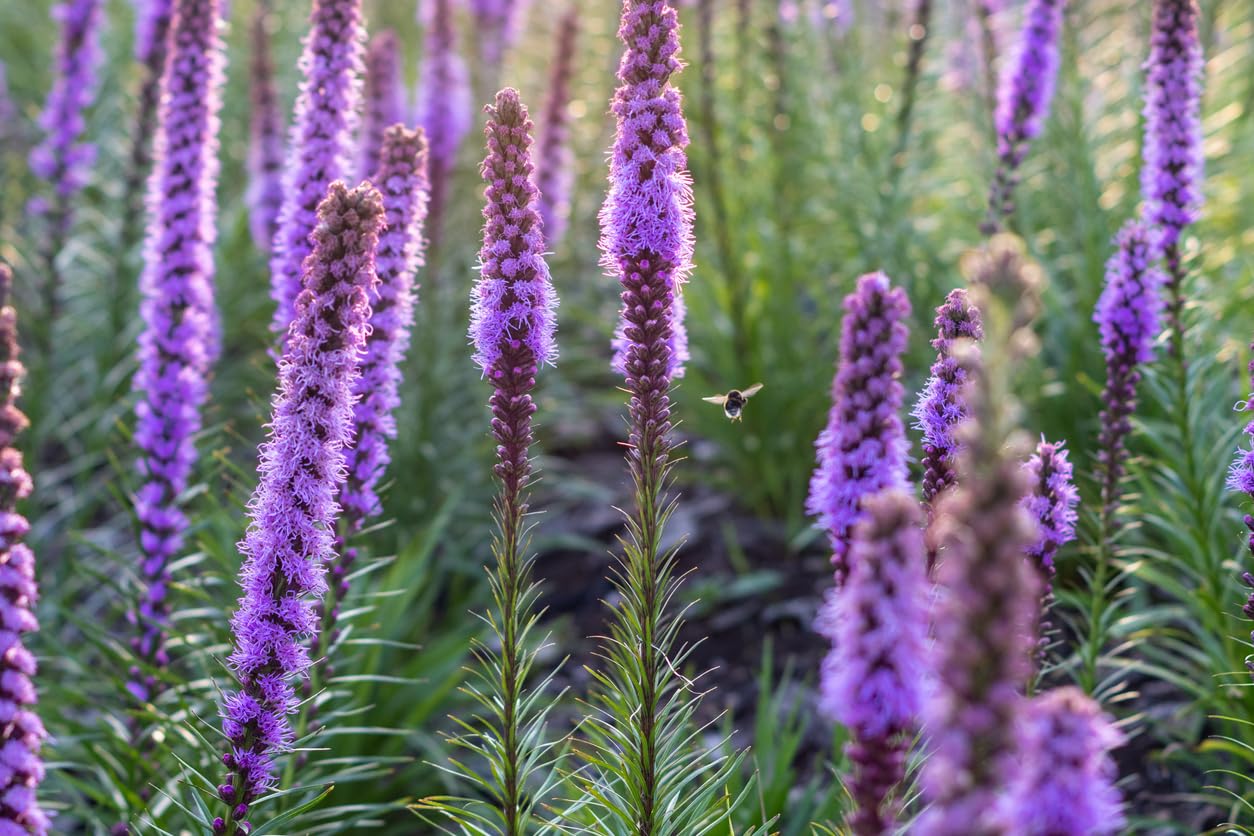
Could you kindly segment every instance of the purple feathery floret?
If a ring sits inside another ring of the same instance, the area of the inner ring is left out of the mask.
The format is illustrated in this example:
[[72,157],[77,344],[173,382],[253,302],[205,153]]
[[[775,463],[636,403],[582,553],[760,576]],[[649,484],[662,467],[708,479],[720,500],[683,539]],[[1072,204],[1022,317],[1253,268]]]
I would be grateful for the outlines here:
[[294,316],[295,300],[302,287],[302,265],[312,248],[311,233],[317,222],[317,208],[332,181],[347,176],[351,170],[352,140],[360,94],[364,30],[362,22],[361,0],[315,0],[300,65],[303,77],[288,145],[289,162],[284,183],[284,198],[271,260],[272,297],[277,305],[270,329],[277,334],[280,350]]
[[453,22],[452,0],[423,0],[422,19],[425,28],[424,47],[419,81],[418,122],[425,130],[429,146],[429,169],[430,191],[427,227],[429,243],[438,249],[441,239],[450,178],[455,166],[458,151],[474,120],[468,67],[457,49],[457,40]]
[[[213,246],[216,239],[219,117],[225,58],[219,33],[219,0],[178,0],[172,25],[170,51],[154,148],[155,165],[149,182],[148,211],[149,217],[144,269],[140,281],[143,329],[139,335],[135,443],[139,450],[138,466],[142,481],[133,501],[140,526],[141,573],[144,589],[137,616],[140,635],[132,642],[138,659],[148,667],[161,668],[168,662],[164,645],[170,562],[182,547],[188,521],[179,506],[179,498],[186,489],[195,459],[194,435],[200,430],[215,323]],[[142,702],[151,699],[159,685],[151,672],[132,669],[129,689]]]
[[904,290],[893,287],[885,274],[878,272],[861,276],[854,292],[845,297],[838,366],[832,386],[832,405],[827,425],[816,441],[818,465],[811,479],[806,508],[831,540],[837,585],[842,584],[850,568],[847,557],[852,527],[862,516],[862,499],[885,488],[905,487],[907,478],[907,444],[900,414],[904,391],[899,379],[908,336],[907,321],[911,308]]
[[539,210],[543,223],[547,247],[554,248],[564,236],[570,212],[570,198],[574,177],[573,161],[570,146],[570,116],[569,108],[577,38],[579,26],[578,7],[572,3],[559,21],[555,57],[550,76],[548,94],[538,141],[538,158],[536,168],[536,180],[539,191]]
[[484,242],[480,255],[480,277],[472,294],[470,336],[475,348],[474,361],[495,384],[501,384],[506,376],[556,361],[555,312],[557,301],[544,255],[545,241],[537,204],[537,189],[532,181],[531,122],[516,90],[508,87],[497,95],[495,105],[488,108],[489,120],[486,132],[489,154],[480,171],[488,185],[486,194]]
[[369,178],[376,170],[380,162],[385,132],[393,125],[405,122],[405,105],[399,42],[394,31],[385,30],[372,37],[367,47],[365,61],[365,74],[364,117],[358,142],[359,162],[359,174],[362,179]]
[[1009,795],[1006,819],[1015,823],[1013,832],[1027,836],[1055,836],[1059,834],[1083,834],[1087,836],[1107,836],[1122,831],[1125,822],[1121,795],[1116,787],[1117,769],[1109,752],[1123,743],[1123,737],[1094,701],[1077,688],[1069,686],[1049,690],[1032,699],[1020,724],[1019,748],[1021,765]]
[[990,191],[988,215],[982,228],[986,235],[996,233],[1013,210],[1013,193],[1017,184],[1019,167],[1028,152],[1030,143],[1039,133],[1049,110],[1054,91],[1059,62],[1059,38],[1066,0],[1030,0],[1024,12],[1024,22],[1016,54],[1002,72],[996,117],[998,167]]
[[916,420],[915,428],[922,431],[923,498],[930,512],[937,495],[955,482],[956,429],[968,415],[962,391],[966,383],[965,370],[952,354],[954,340],[965,339],[979,341],[984,337],[980,310],[969,301],[965,288],[951,291],[936,312],[935,325],[938,336],[930,343],[937,353],[930,375],[911,414]]
[[102,13],[102,0],[68,0],[53,7],[53,17],[61,24],[61,35],[54,63],[53,85],[48,94],[40,119],[44,139],[30,153],[30,166],[35,175],[47,181],[54,191],[54,199],[50,207],[41,203],[35,204],[49,213],[54,245],[66,236],[72,223],[70,201],[85,183],[95,155],[95,146],[81,142],[85,126],[85,112],[95,92],[101,54],[99,42]]
[[319,207],[313,250],[303,266],[304,287],[296,302],[297,316],[279,364],[278,390],[273,402],[269,440],[260,448],[260,481],[249,504],[251,521],[240,549],[245,561],[239,579],[243,594],[231,625],[236,645],[228,660],[241,686],[227,696],[222,707],[223,731],[231,746],[223,761],[230,772],[218,795],[229,806],[227,815],[214,821],[214,833],[232,835],[249,832],[249,806],[275,785],[273,758],[291,745],[293,734],[288,717],[297,707],[293,684],[310,667],[309,639],[318,629],[315,606],[326,590],[324,575],[339,511],[334,497],[345,468],[343,448],[351,441],[354,389],[369,327],[369,299],[376,291],[374,252],[385,212],[378,191],[367,183],[350,191],[337,180]]
[[23,457],[13,441],[29,424],[16,402],[25,371],[19,359],[16,311],[9,302],[13,276],[6,265],[0,265],[0,469],[0,755],[4,768],[0,770],[0,832],[41,836],[49,832],[49,818],[36,802],[36,791],[46,772],[39,752],[47,733],[35,709],[37,695],[32,680],[36,670],[36,659],[23,642],[23,634],[39,629],[33,610],[37,597],[34,554],[24,542],[30,523],[17,511],[17,502],[30,495],[33,483],[23,464]]
[[856,805],[848,822],[854,834],[878,834],[892,832],[896,807],[887,803],[890,792],[904,777],[909,737],[916,727],[923,702],[924,672],[927,668],[927,580],[926,557],[918,503],[911,494],[893,486],[864,500],[865,516],[853,529],[850,551],[851,570],[843,588],[831,590],[819,618],[819,628],[833,643],[822,665],[820,708],[849,729],[853,737],[846,752],[855,769],[849,788]]
[[934,615],[936,688],[925,703],[924,720],[934,748],[925,765],[922,778],[925,795],[931,803],[914,828],[922,836],[993,836],[1007,832],[998,819],[998,801],[1014,768],[1014,727],[1024,699],[1022,692],[1031,669],[1040,597],[1039,580],[1023,555],[1036,537],[1035,524],[1020,501],[1029,488],[1022,466],[1003,450],[999,441],[981,438],[979,424],[973,418],[964,424],[960,462],[961,481],[938,501],[934,526],[945,556],[937,565],[937,587],[940,591]]
[[481,62],[487,67],[499,67],[507,50],[513,45],[519,35],[522,19],[526,12],[527,0],[470,0],[469,4],[475,20]]
[[618,70],[620,83],[611,105],[618,126],[610,158],[610,189],[600,212],[602,264],[611,274],[619,277],[626,289],[623,312],[614,342],[614,369],[626,373],[631,346],[641,341],[634,328],[665,328],[667,379],[681,378],[688,355],[682,288],[692,268],[693,240],[693,197],[685,150],[689,140],[679,92],[669,79],[684,66],[679,57],[679,29],[674,8],[664,0],[625,3],[618,36],[627,46]]
[[1031,490],[1023,499],[1023,506],[1037,523],[1037,538],[1025,551],[1044,583],[1048,584],[1055,574],[1055,558],[1061,546],[1075,539],[1079,494],[1073,482],[1073,468],[1063,444],[1047,442],[1043,437],[1024,466],[1030,480]]
[[380,234],[375,261],[379,294],[372,302],[370,331],[355,392],[358,399],[354,408],[354,444],[346,450],[347,478],[339,496],[351,532],[360,529],[362,522],[381,511],[376,489],[389,463],[388,442],[396,436],[395,411],[400,404],[401,364],[407,352],[417,296],[416,274],[423,262],[425,244],[423,232],[428,196],[426,140],[421,129],[409,130],[397,123],[383,134],[381,157],[370,181],[381,191],[387,228]]
[[270,42],[270,22],[273,16],[270,0],[261,0],[255,9],[251,25],[252,44],[250,142],[248,158],[249,181],[247,195],[251,233],[255,244],[263,253],[270,254],[278,229],[278,220],[284,198],[283,183],[284,149],[283,126]]
[[1098,325],[1106,370],[1098,454],[1102,477],[1101,500],[1103,517],[1109,522],[1114,512],[1126,454],[1125,445],[1132,428],[1130,419],[1137,405],[1137,386],[1141,377],[1140,367],[1153,359],[1155,341],[1161,328],[1163,274],[1152,266],[1158,250],[1155,234],[1141,222],[1129,221],[1115,240],[1116,251],[1106,263],[1105,286],[1092,317]]
[[[1249,446],[1238,446],[1235,458],[1230,467],[1226,483],[1229,490],[1245,494],[1247,498],[1254,500],[1254,420],[1250,420],[1243,430]],[[1245,413],[1254,412],[1254,359],[1248,365],[1251,394],[1248,398],[1237,405],[1237,411]],[[1243,521],[1249,533],[1246,541],[1249,553],[1254,557],[1254,515],[1247,513],[1244,517]],[[1248,619],[1254,620],[1254,591],[1251,590],[1243,607],[1243,612]],[[1242,580],[1244,584],[1254,590],[1254,574],[1247,570],[1242,572]],[[1254,674],[1254,659],[1247,658],[1246,667]],[[1254,642],[1254,632],[1251,632],[1251,641]],[[1249,348],[1254,353],[1254,343]]]

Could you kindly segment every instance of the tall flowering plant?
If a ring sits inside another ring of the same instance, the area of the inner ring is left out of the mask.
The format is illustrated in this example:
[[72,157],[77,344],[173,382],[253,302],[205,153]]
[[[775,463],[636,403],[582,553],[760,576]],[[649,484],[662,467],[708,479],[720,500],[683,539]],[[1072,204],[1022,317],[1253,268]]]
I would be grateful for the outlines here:
[[249,184],[247,194],[250,228],[254,243],[265,254],[270,254],[278,229],[278,221],[283,201],[283,157],[284,153],[283,124],[270,43],[270,23],[273,17],[272,0],[259,0],[250,26],[252,51],[250,73],[251,110],[249,123],[250,135],[248,159]]
[[569,218],[571,190],[575,178],[570,145],[570,116],[569,107],[579,24],[578,7],[571,3],[559,21],[555,56],[549,80],[548,93],[538,140],[539,149],[535,175],[539,193],[539,210],[543,220],[547,246],[556,247],[563,238]]
[[279,369],[268,441],[260,448],[259,483],[249,505],[252,520],[240,548],[244,560],[239,579],[243,594],[232,620],[234,647],[228,661],[240,685],[226,696],[222,706],[223,732],[229,746],[223,760],[229,774],[217,792],[227,811],[212,822],[214,834],[248,834],[253,803],[276,786],[274,759],[290,747],[293,737],[289,716],[296,710],[295,680],[305,676],[310,664],[307,639],[318,630],[315,604],[326,592],[325,564],[333,552],[333,535],[339,511],[334,497],[344,469],[344,446],[351,441],[353,392],[368,331],[369,298],[376,290],[374,253],[384,211],[378,192],[366,183],[350,191],[337,180],[319,206],[313,253],[304,262],[304,284]]
[[429,144],[429,166],[430,192],[427,229],[432,248],[437,250],[442,238],[445,205],[448,199],[449,183],[461,144],[473,123],[469,71],[463,58],[458,51],[452,0],[422,0],[421,17],[425,28],[423,56],[419,80],[418,122],[425,130]]
[[225,57],[219,32],[220,0],[177,0],[172,23],[169,59],[163,87],[148,200],[149,230],[140,282],[142,331],[139,335],[135,440],[141,484],[133,498],[140,531],[142,592],[133,647],[140,665],[132,669],[129,688],[139,701],[150,701],[160,689],[159,670],[168,663],[164,636],[168,614],[169,563],[181,550],[188,522],[179,504],[196,460],[194,437],[201,427],[201,409],[207,394],[215,320],[213,247],[216,239],[219,132]]
[[368,44],[365,57],[365,98],[364,117],[358,138],[359,175],[365,179],[375,172],[381,159],[385,132],[392,126],[406,121],[400,45],[394,31],[386,30],[373,36]]

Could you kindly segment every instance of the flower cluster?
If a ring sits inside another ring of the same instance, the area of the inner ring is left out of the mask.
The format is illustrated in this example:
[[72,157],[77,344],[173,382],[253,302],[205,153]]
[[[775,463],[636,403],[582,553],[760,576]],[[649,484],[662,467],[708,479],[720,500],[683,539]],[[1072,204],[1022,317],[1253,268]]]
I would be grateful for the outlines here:
[[[148,199],[148,235],[140,284],[142,329],[138,344],[139,367],[133,383],[137,392],[135,440],[142,483],[135,495],[135,511],[140,525],[141,577],[145,586],[137,617],[139,633],[133,644],[139,661],[150,668],[162,668],[168,661],[164,647],[170,562],[181,550],[188,521],[179,506],[179,498],[186,489],[195,459],[194,435],[201,429],[201,408],[206,398],[216,320],[213,251],[217,227],[218,139],[225,57],[219,32],[220,0],[179,0],[172,25],[169,65],[163,88]],[[153,671],[131,670],[130,690],[140,701],[150,700],[159,686]]]
[[228,807],[227,815],[214,820],[213,832],[230,836],[249,832],[249,806],[275,785],[273,758],[292,744],[289,716],[297,708],[293,684],[309,667],[308,639],[318,630],[314,604],[325,593],[324,564],[332,555],[332,537],[338,511],[334,496],[344,470],[343,447],[351,440],[353,391],[368,330],[369,298],[375,291],[374,251],[385,208],[377,191],[366,183],[350,191],[337,180],[319,207],[313,251],[304,264],[305,288],[297,298],[297,315],[279,365],[279,387],[273,403],[270,437],[260,450],[259,483],[249,505],[252,520],[240,549],[245,560],[239,578],[243,593],[231,624],[236,646],[228,659],[241,687],[227,696],[222,707],[223,731],[230,745],[223,761],[231,773],[218,794]]
[[294,316],[295,301],[302,288],[302,266],[312,247],[311,234],[317,222],[317,209],[331,182],[348,174],[360,87],[364,31],[360,0],[315,0],[311,16],[311,28],[305,40],[300,63],[303,78],[290,134],[283,200],[271,260],[271,296],[277,305],[271,325],[281,349]]
[[827,425],[817,439],[818,465],[810,481],[807,509],[831,540],[837,585],[841,585],[849,570],[850,531],[862,515],[862,499],[885,488],[906,486],[906,437],[900,415],[904,391],[899,379],[908,335],[906,323],[911,308],[904,290],[893,287],[884,273],[862,275],[854,292],[845,297],[839,359],[832,387],[832,404]]
[[36,791],[45,774],[40,750],[47,733],[35,709],[37,696],[31,680],[36,671],[36,659],[24,643],[22,635],[39,629],[33,610],[37,595],[34,554],[23,541],[30,525],[17,510],[17,502],[29,496],[33,483],[23,464],[23,456],[15,445],[15,438],[29,423],[15,403],[25,371],[19,359],[16,311],[8,302],[12,286],[12,276],[5,264],[0,266],[0,449],[0,765],[0,832],[41,836],[49,832],[49,819],[36,801]]
[[270,22],[273,16],[270,0],[261,0],[255,9],[251,27],[252,44],[250,141],[248,159],[249,181],[247,195],[251,233],[255,244],[263,253],[270,254],[278,229],[278,220],[283,201],[283,161],[284,153],[283,124],[270,46]]
[[1073,469],[1062,443],[1048,442],[1042,439],[1025,465],[1032,489],[1023,499],[1024,507],[1037,523],[1037,538],[1025,551],[1044,584],[1049,584],[1055,573],[1054,559],[1061,546],[1075,539],[1076,507],[1079,501],[1079,494],[1073,482]]
[[[685,150],[689,138],[678,89],[669,82],[672,75],[680,70],[678,24],[670,22],[676,11],[664,0],[626,4],[618,36],[628,45],[619,67],[620,84],[610,105],[618,125],[610,162],[610,188],[601,211],[603,265],[624,284],[622,317],[615,341],[614,368],[631,376],[631,352],[648,344],[652,355],[637,372],[658,383],[681,376],[688,353],[681,288],[692,268],[693,238],[692,188]],[[653,361],[664,363],[664,371],[650,367]],[[653,337],[661,337],[665,345],[658,345]]]
[[550,75],[548,93],[538,142],[539,150],[536,177],[540,213],[548,247],[555,247],[563,238],[570,213],[570,194],[574,178],[574,170],[570,146],[570,118],[569,107],[579,20],[577,6],[572,4],[559,22],[555,57]]
[[368,44],[365,59],[365,96],[364,118],[359,134],[359,177],[368,178],[376,171],[380,162],[385,132],[392,126],[405,121],[405,91],[403,86],[401,58],[396,34],[389,29],[375,35]]
[[418,122],[425,130],[429,146],[429,169],[430,191],[427,229],[432,248],[438,247],[442,236],[444,209],[448,194],[450,176],[456,163],[457,153],[474,120],[468,67],[457,49],[456,33],[453,24],[453,0],[424,0],[421,10],[425,28],[423,58],[420,71]]
[[966,381],[964,370],[952,354],[954,341],[959,339],[982,340],[983,330],[979,309],[970,303],[965,289],[957,289],[950,292],[936,313],[935,324],[938,336],[930,343],[938,355],[912,413],[917,422],[915,427],[922,431],[923,498],[930,511],[937,496],[955,482],[956,429],[968,415],[962,394]]
[[865,518],[854,527],[849,555],[852,566],[844,588],[831,590],[820,616],[820,629],[833,643],[822,667],[820,707],[849,729],[853,737],[847,753],[856,770],[849,789],[857,807],[849,823],[856,834],[890,833],[896,813],[887,796],[904,778],[907,749],[922,706],[927,653],[926,559],[919,508],[913,496],[895,486],[864,500]]
[[522,19],[526,11],[528,0],[470,0],[469,5],[474,15],[481,62],[488,67],[499,67],[507,50],[517,39]]

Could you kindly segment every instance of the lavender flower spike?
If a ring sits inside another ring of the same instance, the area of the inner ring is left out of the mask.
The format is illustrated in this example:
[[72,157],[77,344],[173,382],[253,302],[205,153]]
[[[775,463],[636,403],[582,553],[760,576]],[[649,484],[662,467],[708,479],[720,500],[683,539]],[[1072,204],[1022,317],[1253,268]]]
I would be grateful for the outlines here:
[[384,132],[380,162],[370,181],[381,191],[387,225],[379,238],[376,257],[378,296],[372,303],[369,335],[355,392],[357,399],[354,409],[354,444],[346,450],[347,478],[339,496],[350,533],[359,530],[363,522],[382,511],[376,489],[389,463],[387,444],[397,435],[393,414],[400,403],[401,364],[407,352],[417,296],[416,272],[422,266],[425,246],[423,231],[428,199],[427,146],[422,129],[410,131],[397,123]]
[[393,31],[387,30],[375,35],[368,44],[365,60],[365,114],[358,141],[359,169],[360,178],[367,178],[377,170],[381,158],[385,131],[395,124],[405,122],[405,106],[401,74],[402,70],[398,39]]
[[311,234],[317,222],[316,211],[331,182],[349,174],[360,82],[364,34],[360,0],[315,0],[311,16],[311,29],[305,40],[300,65],[303,77],[289,140],[289,162],[284,185],[284,198],[271,260],[272,297],[277,305],[271,325],[281,349],[294,316],[294,304],[302,285],[302,266],[312,247]]
[[[164,647],[170,562],[181,550],[188,522],[179,506],[179,498],[186,489],[195,459],[194,435],[201,429],[201,408],[208,392],[209,348],[216,320],[213,285],[217,211],[218,143],[225,59],[219,31],[220,0],[178,0],[172,24],[170,51],[154,148],[155,165],[149,182],[149,217],[144,269],[140,280],[143,329],[139,335],[135,443],[139,450],[138,468],[143,481],[133,500],[140,525],[141,574],[144,590],[137,617],[139,634],[132,644],[139,660],[149,668],[162,668],[169,662]],[[129,689],[139,701],[151,700],[160,686],[154,674],[132,668]]]
[[838,366],[832,386],[832,405],[827,425],[816,441],[819,462],[810,482],[807,510],[831,539],[837,586],[843,583],[850,569],[848,558],[851,531],[862,515],[862,499],[885,488],[905,488],[907,475],[907,444],[900,415],[904,391],[899,379],[908,335],[906,323],[911,307],[903,289],[893,287],[884,273],[862,275],[854,292],[845,298]]
[[601,211],[603,266],[623,282],[625,289],[623,314],[615,342],[614,369],[628,372],[630,345],[644,342],[643,328],[650,332],[665,327],[667,378],[681,377],[688,354],[681,288],[692,268],[693,236],[692,188],[685,151],[689,141],[678,89],[670,83],[670,76],[681,69],[677,28],[666,26],[650,32],[650,25],[674,13],[665,0],[631,3],[625,11],[618,35],[629,45],[619,69],[620,85],[611,104],[618,126],[610,163],[610,189]]
[[85,111],[94,96],[101,53],[99,43],[102,0],[67,0],[53,7],[53,17],[61,23],[61,35],[55,60],[53,85],[48,94],[40,119],[44,140],[32,150],[29,159],[32,172],[49,183],[53,193],[51,203],[40,199],[33,203],[34,213],[46,216],[48,228],[42,255],[47,272],[43,296],[45,321],[51,324],[59,312],[59,272],[55,263],[73,224],[73,199],[85,184],[88,172],[95,158],[95,146],[81,142],[85,127]]
[[31,680],[36,671],[35,657],[24,645],[22,636],[39,628],[32,610],[37,597],[34,554],[23,540],[29,529],[28,521],[16,511],[17,502],[31,494],[31,476],[24,470],[22,454],[14,444],[15,438],[29,423],[16,404],[20,381],[25,372],[19,358],[16,312],[9,301],[13,278],[7,266],[0,264],[0,453],[0,721],[0,749],[5,767],[0,772],[0,832],[40,836],[49,833],[50,820],[37,803],[36,791],[45,774],[40,750],[47,733],[35,710],[37,696]]
[[1042,438],[1032,456],[1024,466],[1031,481],[1031,490],[1023,499],[1023,506],[1037,523],[1038,533],[1034,542],[1025,551],[1046,587],[1055,575],[1054,560],[1061,546],[1075,539],[1076,507],[1079,502],[1079,494],[1073,482],[1073,469],[1062,443],[1050,443]]
[[[174,0],[140,0],[136,5],[135,57],[141,66],[142,73],[140,93],[135,124],[132,130],[131,148],[126,188],[127,201],[124,210],[127,214],[127,223],[134,225],[138,220],[134,197],[138,192],[152,159],[151,145],[160,102],[163,75],[167,61],[170,27],[174,12]],[[124,243],[130,244],[130,229]]]
[[846,752],[855,769],[848,787],[856,805],[847,824],[855,835],[872,836],[893,832],[898,806],[888,796],[905,776],[906,754],[923,703],[923,672],[927,667],[926,559],[919,508],[914,496],[898,488],[891,488],[865,499],[866,517],[854,527],[850,554],[852,567],[844,589],[831,591],[820,615],[820,626],[833,645],[822,666],[820,708],[848,728],[853,736]]
[[[1231,465],[1227,480],[1227,486],[1230,490],[1243,493],[1250,499],[1254,499],[1254,420],[1249,420],[1244,429],[1249,447],[1238,447],[1235,459]],[[1244,517],[1243,522],[1249,532],[1247,539],[1247,548],[1254,557],[1254,515],[1247,513]],[[1254,591],[1251,590],[1243,607],[1245,617],[1254,621]],[[1248,398],[1237,405],[1237,410],[1246,413],[1254,411],[1254,394],[1250,394]],[[1254,590],[1254,574],[1247,570],[1242,573],[1242,580],[1246,586]],[[1248,368],[1251,392],[1254,393],[1254,360],[1250,360]],[[1246,667],[1254,674],[1254,658],[1246,657]],[[1251,641],[1254,642],[1254,632],[1251,632]],[[1254,353],[1254,343],[1249,347]]]
[[956,429],[968,415],[962,392],[967,380],[963,368],[952,355],[953,341],[960,339],[980,340],[984,337],[980,310],[969,302],[966,289],[955,289],[948,294],[944,303],[937,309],[935,323],[938,335],[931,343],[938,356],[912,413],[916,421],[915,427],[922,431],[923,498],[930,514],[937,496],[955,482]]
[[449,182],[460,146],[473,124],[469,72],[463,59],[457,51],[456,33],[454,29],[452,0],[423,0],[423,21],[425,28],[424,51],[420,74],[418,121],[426,133],[429,145],[429,164],[430,194],[427,226],[428,238],[433,248],[438,248],[441,241]]
[[1108,753],[1123,743],[1123,736],[1102,713],[1098,704],[1077,688],[1067,686],[1048,691],[1033,699],[1026,712],[1019,743],[1022,765],[1010,794],[1007,819],[1016,823],[1014,832],[1028,836],[1054,836],[1058,834],[1084,834],[1088,836],[1108,836],[1122,831],[1125,823],[1121,795],[1115,786],[1116,766]]
[[243,593],[231,624],[236,646],[228,659],[241,687],[226,697],[222,710],[223,731],[231,746],[223,759],[230,773],[218,793],[229,810],[213,823],[214,834],[248,834],[250,805],[275,786],[274,758],[290,746],[293,734],[288,716],[297,709],[293,684],[309,667],[308,639],[318,628],[313,604],[325,593],[324,565],[332,554],[332,538],[339,509],[333,497],[344,470],[343,448],[351,439],[353,391],[371,317],[368,298],[376,292],[374,253],[384,211],[378,192],[366,183],[350,191],[337,180],[319,207],[313,251],[304,264],[305,288],[297,298],[297,315],[279,365],[279,385],[273,402],[270,438],[260,449],[260,481],[249,505],[252,519],[240,549],[245,561],[239,578]]
[[270,0],[261,0],[255,9],[251,25],[252,45],[250,139],[248,162],[249,180],[247,198],[251,233],[256,247],[269,256],[278,230],[278,220],[283,201],[283,167],[284,151],[283,126],[270,43],[270,28],[273,12]]
[[1098,455],[1101,474],[1101,515],[1107,529],[1112,523],[1126,456],[1125,443],[1132,429],[1130,419],[1136,408],[1140,367],[1153,359],[1155,341],[1161,328],[1163,274],[1151,266],[1157,251],[1155,236],[1143,223],[1132,221],[1124,225],[1116,240],[1116,251],[1107,262],[1104,288],[1093,317],[1099,328],[1106,369]]
[[569,109],[575,50],[579,26],[578,7],[572,3],[559,21],[555,59],[550,76],[548,93],[539,139],[539,158],[536,170],[536,180],[539,191],[539,209],[543,222],[548,248],[555,248],[564,236],[570,212],[570,197],[574,176],[573,162],[570,147],[570,116]]
[[1000,230],[1014,208],[1013,194],[1018,182],[1018,170],[1029,149],[1030,143],[1039,133],[1052,101],[1059,61],[1058,41],[1066,0],[1029,0],[1017,52],[1002,72],[996,121],[998,165],[990,191],[988,214],[982,228],[983,233],[990,236]]
[[470,0],[470,7],[475,17],[481,63],[487,67],[499,67],[508,48],[513,45],[518,36],[522,17],[526,10],[527,0]]
[[1202,53],[1198,29],[1199,10],[1196,0],[1154,0],[1150,55],[1146,67],[1144,166],[1142,172],[1143,217],[1146,223],[1159,229],[1169,275],[1169,319],[1173,334],[1173,349],[1178,350],[1181,337],[1182,285],[1185,273],[1178,242],[1184,228],[1198,219],[1202,200],[1201,187],[1203,162],[1202,129],[1200,120]]

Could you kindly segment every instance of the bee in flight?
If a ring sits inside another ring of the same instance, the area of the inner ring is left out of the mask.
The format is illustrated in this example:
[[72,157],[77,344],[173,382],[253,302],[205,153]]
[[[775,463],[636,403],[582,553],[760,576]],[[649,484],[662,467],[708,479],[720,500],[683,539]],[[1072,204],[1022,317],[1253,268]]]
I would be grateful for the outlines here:
[[711,396],[703,398],[704,401],[722,405],[727,418],[732,421],[740,421],[742,417],[742,410],[747,400],[763,388],[763,383],[757,383],[743,390],[732,389],[724,395]]

